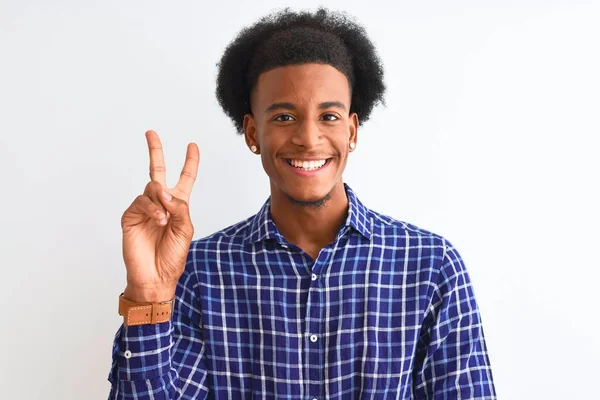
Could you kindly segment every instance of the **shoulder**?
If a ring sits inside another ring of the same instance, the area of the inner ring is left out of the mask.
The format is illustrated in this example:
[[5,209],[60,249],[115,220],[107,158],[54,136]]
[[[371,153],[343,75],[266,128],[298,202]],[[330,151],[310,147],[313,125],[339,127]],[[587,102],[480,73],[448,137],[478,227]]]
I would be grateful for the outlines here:
[[253,217],[249,217],[232,225],[226,227],[207,236],[196,239],[191,242],[188,251],[184,275],[189,275],[193,280],[187,283],[195,286],[198,282],[202,281],[202,276],[211,271],[216,263],[237,259],[244,250],[245,246],[245,241],[251,228],[251,224]]
[[199,251],[213,249],[217,248],[223,245],[230,246],[241,246],[244,244],[244,240],[249,233],[254,216],[252,216],[224,228],[209,235],[192,241],[190,245],[190,251]]
[[402,260],[413,264],[420,274],[421,282],[427,282],[429,287],[426,298],[433,299],[433,298],[442,299],[445,293],[449,293],[460,287],[466,290],[471,290],[471,281],[466,267],[462,257],[452,242],[445,236],[409,222],[396,219],[384,214],[369,210],[369,216],[372,220],[372,230],[373,237],[383,247],[393,246],[405,250],[400,253]]
[[401,247],[407,249],[409,258],[421,259],[434,259],[437,272],[444,274],[444,275],[464,272],[465,268],[460,254],[454,245],[446,236],[410,222],[394,218],[388,215],[368,209],[368,217],[371,221],[371,227],[373,238],[383,246],[388,246]]
[[432,231],[414,223],[394,218],[388,215],[369,209],[368,216],[371,221],[372,233],[376,238],[387,239],[393,237],[401,238],[411,243],[416,241],[424,245],[435,246],[443,250],[448,243],[446,238],[440,234]]

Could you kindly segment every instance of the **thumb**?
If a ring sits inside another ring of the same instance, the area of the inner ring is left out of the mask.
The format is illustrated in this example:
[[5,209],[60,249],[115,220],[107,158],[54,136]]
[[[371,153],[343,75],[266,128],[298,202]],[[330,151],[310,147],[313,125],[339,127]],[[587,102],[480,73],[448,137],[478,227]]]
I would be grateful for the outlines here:
[[173,196],[165,190],[163,189],[161,196],[161,202],[165,208],[170,214],[170,218],[175,222],[179,223],[183,222],[188,223],[190,219],[188,206],[187,202],[184,201]]

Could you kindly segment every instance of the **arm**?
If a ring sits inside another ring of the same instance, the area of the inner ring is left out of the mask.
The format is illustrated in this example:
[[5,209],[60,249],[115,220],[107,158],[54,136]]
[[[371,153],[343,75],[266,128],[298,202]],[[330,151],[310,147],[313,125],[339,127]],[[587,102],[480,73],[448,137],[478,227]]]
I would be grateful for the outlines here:
[[445,239],[443,257],[438,282],[434,289],[431,303],[426,312],[417,351],[417,358],[413,378],[414,385],[413,392],[416,399],[496,399],[496,395],[480,316],[473,289],[462,259],[458,251]]
[[[199,303],[193,288],[197,280],[193,271],[193,263],[190,259],[194,252],[190,250],[186,267],[177,285],[172,320],[154,325],[127,326],[121,325],[115,336],[113,347],[112,366],[108,379],[112,383],[108,400],[127,399],[205,399],[209,390],[204,386],[206,375]],[[126,358],[125,353],[128,349],[131,353],[130,358]]]

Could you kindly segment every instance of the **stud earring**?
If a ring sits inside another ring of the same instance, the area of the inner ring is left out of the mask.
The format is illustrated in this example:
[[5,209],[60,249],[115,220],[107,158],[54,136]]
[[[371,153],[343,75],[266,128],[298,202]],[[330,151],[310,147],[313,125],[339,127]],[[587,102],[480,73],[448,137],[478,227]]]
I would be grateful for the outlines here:
[[351,150],[352,149],[355,149],[356,145],[356,143],[354,142],[350,142],[349,146]]
[[251,148],[250,148],[252,152],[256,153],[257,151],[257,147],[254,145],[252,145]]

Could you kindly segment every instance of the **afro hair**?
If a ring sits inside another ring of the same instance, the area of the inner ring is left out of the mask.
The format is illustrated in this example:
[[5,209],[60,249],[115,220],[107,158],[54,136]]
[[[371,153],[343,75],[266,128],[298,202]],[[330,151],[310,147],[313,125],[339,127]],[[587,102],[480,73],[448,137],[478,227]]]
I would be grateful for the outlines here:
[[374,46],[367,36],[364,28],[344,13],[331,11],[320,7],[314,14],[307,11],[293,12],[286,8],[262,18],[253,25],[242,29],[238,36],[228,45],[218,65],[216,97],[225,114],[231,118],[239,134],[243,134],[243,122],[245,114],[251,114],[250,97],[260,74],[280,66],[314,63],[328,64],[336,68],[347,77],[352,95],[350,113],[356,112],[360,123],[367,121],[374,106],[380,103],[384,105],[385,85],[383,79],[383,67]]

